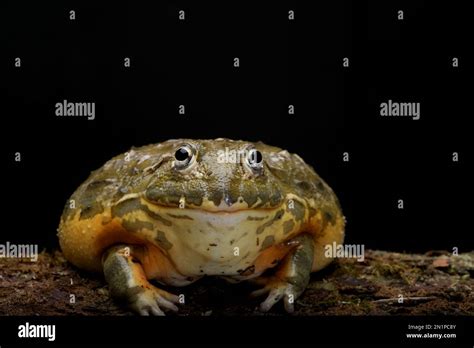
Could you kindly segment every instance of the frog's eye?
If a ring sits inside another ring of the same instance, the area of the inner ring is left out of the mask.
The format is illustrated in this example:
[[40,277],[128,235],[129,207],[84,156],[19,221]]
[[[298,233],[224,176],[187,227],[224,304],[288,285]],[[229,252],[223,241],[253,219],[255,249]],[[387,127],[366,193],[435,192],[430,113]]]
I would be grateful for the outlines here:
[[175,167],[179,169],[183,169],[188,166],[191,162],[194,156],[194,152],[193,148],[189,145],[186,144],[181,146],[176,150],[174,157],[175,155]]
[[255,149],[252,149],[248,151],[247,160],[247,165],[254,170],[261,170],[263,167],[263,157],[261,152]]

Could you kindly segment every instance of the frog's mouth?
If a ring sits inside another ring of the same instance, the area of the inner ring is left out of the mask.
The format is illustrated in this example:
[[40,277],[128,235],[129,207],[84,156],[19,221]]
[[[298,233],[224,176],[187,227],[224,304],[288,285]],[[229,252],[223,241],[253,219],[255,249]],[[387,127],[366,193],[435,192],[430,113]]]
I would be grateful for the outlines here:
[[236,201],[232,203],[227,199],[224,199],[217,205],[212,201],[205,198],[198,202],[194,200],[187,200],[183,195],[176,204],[176,202],[157,202],[149,200],[145,198],[148,203],[160,209],[177,209],[185,211],[186,210],[195,210],[210,213],[231,213],[257,211],[269,211],[277,209],[281,206],[281,201],[276,204],[271,204],[271,202],[264,202],[259,198],[250,206],[244,199],[240,198]]
[[153,185],[147,188],[143,197],[148,203],[160,207],[187,209],[197,209],[209,212],[224,213],[234,212],[251,209],[274,209],[280,207],[287,199],[278,185],[269,185],[262,187],[253,184],[243,183],[238,187],[231,188],[223,184],[220,187],[212,189],[205,189],[191,181],[178,185],[174,182],[169,182],[159,185]]

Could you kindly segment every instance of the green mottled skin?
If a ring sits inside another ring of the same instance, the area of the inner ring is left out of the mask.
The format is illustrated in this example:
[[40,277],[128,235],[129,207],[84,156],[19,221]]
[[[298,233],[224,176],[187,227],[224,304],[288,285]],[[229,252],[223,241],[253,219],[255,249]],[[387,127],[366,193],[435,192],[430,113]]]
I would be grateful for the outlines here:
[[[222,140],[223,141],[182,139],[169,141],[156,145],[151,145],[135,148],[110,160],[102,167],[92,173],[71,198],[76,200],[82,208],[81,217],[87,218],[101,212],[104,201],[113,204],[128,193],[140,192],[162,205],[178,207],[180,198],[184,195],[187,205],[199,207],[205,197],[218,204],[223,200],[234,204],[241,196],[250,207],[256,207],[259,198],[258,208],[278,207],[288,192],[304,198],[319,197],[313,209],[323,210],[333,216],[338,214],[339,204],[336,197],[326,183],[298,156],[276,147],[266,145],[260,142],[255,143],[255,148],[262,152],[265,162],[264,174],[248,180],[248,174],[233,163],[217,163],[218,151],[226,147],[230,150],[239,150],[248,146],[250,142]],[[195,144],[198,150],[198,166],[193,173],[184,174],[172,169],[173,155],[177,147],[183,143]],[[68,205],[66,205],[65,217],[69,212]],[[196,173],[202,174],[205,179],[196,175]],[[274,162],[272,158],[281,158]]]

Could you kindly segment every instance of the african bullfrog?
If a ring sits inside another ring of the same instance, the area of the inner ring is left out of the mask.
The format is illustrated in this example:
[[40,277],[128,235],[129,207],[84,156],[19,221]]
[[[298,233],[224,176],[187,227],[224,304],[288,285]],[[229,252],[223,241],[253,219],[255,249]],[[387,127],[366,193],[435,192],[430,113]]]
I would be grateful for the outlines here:
[[311,272],[321,270],[332,261],[324,252],[325,245],[343,242],[345,221],[337,198],[333,191],[302,158],[285,150],[263,144],[219,138],[212,140],[181,139],[135,148],[110,160],[97,170],[78,188],[67,203],[61,218],[58,234],[61,248],[67,260],[79,268],[103,273],[113,297],[124,302],[141,315],[164,315],[163,310],[177,311],[181,298],[151,284],[149,280],[173,287],[186,286],[205,276],[219,276],[231,282],[250,281],[262,287],[250,294],[254,296],[267,295],[259,307],[263,311],[268,311],[275,303],[282,301],[287,312],[293,312],[295,300],[302,294],[309,282]]

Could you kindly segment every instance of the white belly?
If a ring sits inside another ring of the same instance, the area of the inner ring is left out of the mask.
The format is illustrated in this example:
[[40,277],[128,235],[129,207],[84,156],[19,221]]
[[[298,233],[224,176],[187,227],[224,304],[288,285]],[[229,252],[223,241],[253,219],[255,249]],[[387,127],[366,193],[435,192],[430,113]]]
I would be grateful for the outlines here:
[[[173,209],[166,209],[166,213],[160,213],[172,222],[171,226],[162,228],[168,241],[173,245],[167,252],[170,258],[180,273],[188,276],[221,275],[229,276],[236,275],[254,262],[262,250],[262,243],[266,236],[273,235],[276,243],[278,240],[277,235],[281,234],[281,227],[279,223],[272,224],[257,234],[257,229],[275,216],[275,210],[246,210],[230,213],[223,212],[213,213],[191,209],[187,210]],[[173,215],[182,217],[180,218],[171,216]]]

